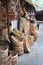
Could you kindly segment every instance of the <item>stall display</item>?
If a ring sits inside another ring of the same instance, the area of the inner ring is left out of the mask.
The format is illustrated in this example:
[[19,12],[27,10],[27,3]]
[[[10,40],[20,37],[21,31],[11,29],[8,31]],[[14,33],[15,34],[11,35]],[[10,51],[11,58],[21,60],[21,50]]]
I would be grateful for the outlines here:
[[[29,11],[31,12],[30,13],[25,10],[25,5],[23,8],[23,5],[20,5],[22,4],[17,1],[19,0],[3,0],[5,1],[1,0],[0,1],[0,42],[3,41],[10,42],[9,45],[10,45],[11,42],[11,45],[10,47],[13,49],[9,50],[10,49],[3,47],[5,48],[1,48],[0,46],[0,53],[1,59],[0,60],[2,61],[3,65],[18,65],[18,55],[20,55],[24,54],[25,51],[27,53],[28,52],[29,54],[30,50],[30,49],[34,43],[34,39],[36,42],[38,35],[38,33],[37,22],[35,18],[34,12]],[[18,4],[19,6],[21,8],[18,8]],[[6,44],[4,42],[2,43]],[[19,27],[19,29],[17,28]],[[18,24],[18,27],[17,26]]]
[[17,18],[17,13],[18,15],[17,10],[17,8],[18,2],[14,0],[10,0],[10,2],[8,4],[9,8],[8,6],[8,19],[11,20],[16,20]]

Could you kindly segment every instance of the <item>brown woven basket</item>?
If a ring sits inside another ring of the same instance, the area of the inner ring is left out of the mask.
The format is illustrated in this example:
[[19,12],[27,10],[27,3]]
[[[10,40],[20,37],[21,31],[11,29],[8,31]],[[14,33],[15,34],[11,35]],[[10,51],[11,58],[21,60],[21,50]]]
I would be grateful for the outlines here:
[[3,65],[10,65],[11,61],[11,56],[10,52],[8,52],[8,56],[3,58],[1,58]]
[[24,34],[22,32],[14,28],[13,30],[18,34],[20,35]]
[[23,46],[23,41],[18,40],[16,37],[12,36],[11,35],[11,39],[12,41],[14,46],[18,47],[19,46]]
[[32,46],[34,42],[34,36],[29,36],[28,38],[30,41],[30,46]]
[[0,56],[1,58],[9,56],[8,55],[8,46],[0,46]]
[[24,51],[26,52],[30,52],[30,41],[27,37],[24,41]]
[[22,35],[18,34],[16,31],[12,31],[13,36],[14,36],[20,40],[22,40]]
[[24,41],[19,41],[16,37],[12,36],[11,36],[13,44],[13,50],[17,51],[18,53],[18,55],[20,55],[24,53],[23,42]]
[[2,28],[1,31],[1,35],[7,35],[8,33],[8,28]]
[[30,31],[33,36],[34,36],[34,37],[35,42],[38,36],[38,28],[35,26],[31,25],[30,27]]
[[18,54],[19,56],[23,54],[24,54],[24,50],[20,50],[19,52],[18,50]]
[[17,65],[18,63],[18,56],[17,52],[13,51],[10,51],[11,55],[11,65],[15,65],[16,64]]
[[21,47],[13,47],[13,49],[17,51],[24,50],[23,46],[19,46]]

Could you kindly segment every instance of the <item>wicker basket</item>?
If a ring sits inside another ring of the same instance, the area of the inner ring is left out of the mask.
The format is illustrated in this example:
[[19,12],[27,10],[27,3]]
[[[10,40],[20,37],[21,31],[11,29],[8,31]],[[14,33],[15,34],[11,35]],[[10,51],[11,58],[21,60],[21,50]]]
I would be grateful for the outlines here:
[[0,60],[1,60],[3,65],[10,65],[11,61],[11,56],[10,52],[8,52],[8,56],[6,57],[0,58]]
[[11,36],[11,41],[12,41],[14,46],[18,47],[19,46],[23,46],[23,41],[21,41],[14,36]]
[[16,65],[14,64],[18,65],[18,56],[17,52],[13,51],[10,51],[11,55],[11,65]]
[[8,33],[8,28],[2,28],[1,31],[1,35],[7,35]]
[[21,47],[14,47],[12,48],[18,51],[25,49],[22,47],[24,46],[19,46]]
[[17,52],[19,56],[23,54],[24,54],[24,50],[24,49]]
[[24,51],[26,52],[30,52],[30,41],[27,37],[24,41]]
[[20,31],[14,28],[13,31],[15,31],[15,32],[20,35],[24,34]]
[[28,36],[28,38],[30,41],[30,46],[32,46],[34,42],[34,36],[30,36],[32,35]]
[[13,50],[14,50],[19,53],[17,54],[20,55],[24,53],[23,41],[18,40],[16,37],[12,36],[11,36],[13,44]]
[[38,28],[35,26],[31,25],[30,28],[31,33],[34,37],[34,40],[36,40],[38,36]]
[[25,37],[24,42],[24,51],[26,52],[30,52],[30,49],[34,42],[34,36],[27,36],[29,37]]
[[9,56],[8,55],[8,46],[0,46],[0,56],[1,58]]
[[19,40],[22,40],[22,36],[24,35],[21,35],[15,31],[12,31],[13,36],[17,37]]

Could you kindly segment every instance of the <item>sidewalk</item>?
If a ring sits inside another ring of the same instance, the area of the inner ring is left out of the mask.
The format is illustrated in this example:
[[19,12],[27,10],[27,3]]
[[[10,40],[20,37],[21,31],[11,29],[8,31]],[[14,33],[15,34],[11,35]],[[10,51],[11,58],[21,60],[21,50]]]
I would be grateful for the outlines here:
[[35,42],[31,49],[31,52],[29,53],[27,53],[23,55],[19,56],[19,58],[18,63],[19,61],[18,65],[43,65],[43,24],[40,24],[40,27],[38,37],[37,41]]

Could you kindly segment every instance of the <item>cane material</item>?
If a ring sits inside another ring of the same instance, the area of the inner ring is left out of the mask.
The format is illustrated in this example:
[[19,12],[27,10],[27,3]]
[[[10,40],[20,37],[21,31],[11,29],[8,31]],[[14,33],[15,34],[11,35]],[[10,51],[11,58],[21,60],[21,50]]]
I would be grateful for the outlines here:
[[6,57],[0,58],[3,64],[4,65],[10,65],[11,60],[11,56],[10,52],[8,52],[8,56]]
[[31,25],[30,27],[30,31],[32,35],[33,35],[35,40],[37,39],[38,35],[38,28],[35,26]]
[[34,42],[34,36],[30,36],[32,35],[28,36],[28,38],[30,41],[30,46],[32,46]]
[[25,37],[24,42],[24,51],[26,52],[30,52],[30,49],[34,42],[34,36],[27,36],[29,37]]
[[24,51],[26,52],[30,52],[30,40],[27,38],[25,38],[24,43]]
[[13,50],[14,50],[18,52],[18,55],[20,55],[24,53],[23,41],[19,41],[18,39],[15,38],[17,37],[11,36],[13,44]]
[[24,54],[24,50],[19,50],[21,51],[17,51],[18,55],[19,56]]
[[19,46],[21,47],[14,47],[12,48],[18,51],[25,49],[22,47],[24,46]]
[[18,34],[20,35],[24,34],[22,32],[14,28],[13,30]]
[[17,65],[18,63],[18,56],[17,52],[13,51],[10,51],[11,55],[11,65],[15,65],[16,64]]
[[19,34],[14,31],[12,31],[13,36],[17,37],[19,40],[22,40],[22,35]]
[[11,36],[11,40],[12,40],[14,46],[18,47],[19,46],[23,46],[23,41],[18,40],[15,36]]
[[8,55],[8,47],[6,46],[0,46],[0,56],[1,58],[9,56]]

